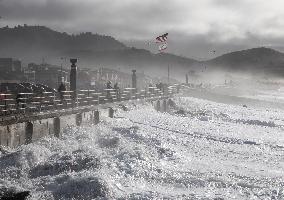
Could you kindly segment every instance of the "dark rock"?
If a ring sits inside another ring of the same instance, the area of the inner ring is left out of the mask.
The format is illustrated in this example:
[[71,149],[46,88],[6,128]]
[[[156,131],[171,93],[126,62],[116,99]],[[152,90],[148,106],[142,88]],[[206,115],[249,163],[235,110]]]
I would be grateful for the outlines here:
[[171,99],[168,100],[168,105],[172,108],[176,108],[177,106],[175,102]]
[[12,189],[4,189],[4,191],[0,191],[0,199],[3,200],[24,200],[30,195],[30,191],[23,191],[19,192],[15,191]]
[[119,107],[124,111],[129,111],[129,110],[125,105],[121,104],[119,104]]
[[60,174],[65,172],[68,171],[78,172],[87,169],[91,168],[95,168],[99,169],[101,166],[100,160],[97,158],[93,156],[87,155],[83,156],[82,154],[76,154],[76,152],[73,152],[73,154],[60,157],[55,162],[53,161],[48,162],[41,164],[38,165],[31,169],[29,173],[31,178],[36,178],[42,176],[52,176]]
[[183,109],[179,109],[181,110],[176,111],[176,114],[181,115],[185,115],[186,113]]
[[98,178],[94,177],[82,177],[78,178],[68,177],[68,178],[64,180],[64,181],[53,194],[56,200],[57,199],[63,199],[67,200],[76,199],[82,199],[89,200],[97,198],[106,198],[110,197],[110,191],[105,182]]

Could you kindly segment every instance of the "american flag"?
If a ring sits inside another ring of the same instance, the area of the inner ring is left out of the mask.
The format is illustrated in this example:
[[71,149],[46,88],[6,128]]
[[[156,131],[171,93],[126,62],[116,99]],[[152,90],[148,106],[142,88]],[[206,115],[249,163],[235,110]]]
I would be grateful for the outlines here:
[[167,41],[167,39],[168,33],[166,33],[157,37],[156,38],[156,43],[162,43]]
[[159,50],[160,52],[166,49],[167,49],[167,44],[163,44],[159,46]]

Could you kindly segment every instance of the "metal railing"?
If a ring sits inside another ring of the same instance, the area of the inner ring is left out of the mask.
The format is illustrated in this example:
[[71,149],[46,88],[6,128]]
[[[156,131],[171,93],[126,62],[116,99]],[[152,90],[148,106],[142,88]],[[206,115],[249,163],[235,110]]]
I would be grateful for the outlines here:
[[82,106],[90,106],[103,104],[108,103],[126,101],[128,100],[160,98],[173,96],[172,95],[177,92],[177,85],[173,85],[162,89],[158,89],[157,87],[148,87],[147,89],[138,91],[136,88],[124,88],[123,90],[109,89],[104,89],[103,91],[89,90],[81,90],[77,91],[76,98],[73,98],[73,91],[65,91],[56,93],[50,92],[44,92],[39,94],[31,93],[20,93],[16,94],[8,93],[0,93],[0,116],[7,116],[21,114],[27,114],[37,112],[45,112],[55,110],[59,110],[79,107]]

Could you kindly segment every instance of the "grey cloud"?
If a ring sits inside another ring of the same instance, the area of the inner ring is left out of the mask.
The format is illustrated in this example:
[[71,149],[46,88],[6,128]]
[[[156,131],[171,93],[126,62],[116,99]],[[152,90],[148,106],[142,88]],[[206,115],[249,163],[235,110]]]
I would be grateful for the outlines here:
[[211,57],[207,50],[215,47],[219,48],[220,52],[238,49],[261,44],[274,44],[282,41],[279,36],[283,33],[284,15],[279,8],[284,5],[281,0],[273,0],[269,1],[261,0],[201,0],[197,1],[193,0],[120,0],[50,0],[0,0],[0,16],[4,16],[0,22],[5,25],[28,24],[46,25],[57,30],[74,33],[89,31],[113,36],[130,44],[144,47],[144,42],[155,38],[155,36],[164,32],[169,32],[171,40],[171,52],[188,56],[203,57]]

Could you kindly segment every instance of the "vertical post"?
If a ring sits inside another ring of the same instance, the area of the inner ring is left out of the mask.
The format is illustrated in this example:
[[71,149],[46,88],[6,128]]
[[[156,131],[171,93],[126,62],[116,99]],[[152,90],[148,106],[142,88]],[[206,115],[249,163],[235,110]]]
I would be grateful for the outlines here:
[[77,64],[77,59],[70,59],[71,65],[70,80],[70,89],[72,92],[72,100],[75,101],[76,99],[77,93],[76,95],[77,86],[76,81],[77,83],[77,69],[76,62]]
[[76,113],[76,119],[75,117],[76,121],[76,125],[79,126],[81,125],[83,118],[82,113],[78,113],[77,115]]
[[163,111],[163,112],[167,112],[168,108],[167,107],[167,100],[165,98],[162,103]]
[[91,105],[92,101],[91,103],[90,95],[90,92],[88,88],[87,95],[87,104],[90,105]]
[[25,143],[28,144],[32,142],[33,130],[33,126],[32,122],[26,122],[25,133]]
[[61,128],[60,123],[60,118],[59,117],[55,117],[53,120],[54,130],[54,136],[59,138],[60,136],[60,132]]
[[188,74],[186,74],[186,84],[190,83],[189,82],[188,78]]
[[137,87],[137,83],[136,70],[132,70],[132,74],[133,72],[132,77],[132,86],[133,90],[132,88],[131,92],[130,96],[131,94],[131,98],[129,99],[132,99],[132,95],[133,97],[134,93],[136,98]]
[[109,117],[112,118],[114,117],[114,109],[110,107],[109,110]]
[[7,98],[5,94],[4,96],[4,104],[5,104],[4,109],[5,111],[4,113],[6,116],[7,112],[7,99],[5,98]]
[[160,100],[157,100],[156,105],[156,110],[159,111],[161,110]]
[[100,114],[98,110],[97,110],[95,111],[94,112],[94,124],[98,124],[100,120],[99,118],[99,114]]
[[170,65],[168,65],[168,85],[170,82]]
[[132,88],[135,88],[136,90],[137,86],[137,81],[136,74],[136,70],[132,70],[132,74],[133,72],[132,77]]

